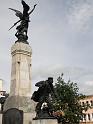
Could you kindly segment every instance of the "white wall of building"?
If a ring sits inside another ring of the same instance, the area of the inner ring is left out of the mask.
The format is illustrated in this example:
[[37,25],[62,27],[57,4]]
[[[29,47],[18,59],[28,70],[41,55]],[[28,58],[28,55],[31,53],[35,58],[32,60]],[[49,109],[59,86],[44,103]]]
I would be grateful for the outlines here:
[[4,80],[0,79],[0,91],[4,90],[3,89],[3,81]]

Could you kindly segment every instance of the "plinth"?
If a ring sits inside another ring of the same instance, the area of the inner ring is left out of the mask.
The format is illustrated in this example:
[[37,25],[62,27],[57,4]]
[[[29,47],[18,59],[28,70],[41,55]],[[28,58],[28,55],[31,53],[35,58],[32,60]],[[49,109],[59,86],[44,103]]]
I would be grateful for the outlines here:
[[33,119],[32,124],[58,124],[57,119],[36,119],[38,120],[34,120]]
[[[21,42],[20,40],[19,42],[17,42],[12,46],[11,50],[12,60],[11,77],[10,94],[8,98],[5,103],[4,107],[4,111],[5,111],[11,108],[16,108],[20,110],[23,110],[25,117],[26,115],[28,119],[29,117],[31,121],[31,115],[32,117],[31,112],[33,115],[35,107],[35,103],[31,100],[31,60],[32,50],[29,44]],[[29,124],[28,121],[27,123],[23,123],[25,124]]]
[[37,113],[35,118],[33,118],[32,123],[33,124],[58,124],[57,119],[58,118],[56,118],[49,113],[49,109],[48,106],[43,106],[43,107],[38,114]]

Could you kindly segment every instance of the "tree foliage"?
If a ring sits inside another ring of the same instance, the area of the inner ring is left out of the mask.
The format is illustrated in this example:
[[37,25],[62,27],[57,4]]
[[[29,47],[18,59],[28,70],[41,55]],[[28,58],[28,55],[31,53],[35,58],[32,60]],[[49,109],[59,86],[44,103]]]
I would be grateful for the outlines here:
[[85,98],[85,96],[81,94],[79,94],[79,88],[78,88],[76,83],[71,82],[70,80],[66,83],[63,78],[63,73],[62,75],[58,77],[57,82],[56,84],[55,82],[55,90],[57,97],[55,100],[54,104],[55,110],[57,113],[59,110],[60,114],[56,117],[58,117],[59,122],[62,122],[62,124],[67,124],[65,123],[72,124],[78,124],[81,119],[82,119],[83,115],[83,110],[87,110],[87,106],[84,105],[82,106],[79,101],[81,101],[79,100]]

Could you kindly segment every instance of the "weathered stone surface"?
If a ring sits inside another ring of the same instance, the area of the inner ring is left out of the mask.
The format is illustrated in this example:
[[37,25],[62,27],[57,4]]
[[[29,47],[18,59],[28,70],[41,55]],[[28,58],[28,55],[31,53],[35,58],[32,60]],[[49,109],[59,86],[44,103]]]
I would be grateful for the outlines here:
[[4,111],[5,111],[11,108],[16,108],[20,110],[23,110],[23,112],[28,112],[32,113],[35,112],[35,108],[36,104],[33,100],[30,99],[30,97],[20,96],[12,96],[8,98],[5,103],[4,107]]
[[5,111],[11,108],[16,108],[23,111],[23,116],[24,114],[23,120],[23,124],[31,124],[33,116],[34,118],[35,116],[35,109],[36,103],[32,100],[31,99],[31,93],[32,95],[31,90],[31,60],[32,50],[30,46],[29,45],[29,44],[24,43],[20,41],[21,42],[16,42],[12,47],[11,49],[12,59],[11,77],[10,92],[10,94],[6,101],[4,105],[4,111]]
[[34,120],[33,119],[32,124],[58,124],[57,119],[36,119],[38,120]]
[[31,113],[24,113],[24,117],[23,121],[24,123],[22,124],[32,124],[32,121],[35,116],[35,112]]
[[34,111],[34,108],[35,104],[32,100],[31,102],[31,60],[32,50],[30,46],[30,45],[22,43],[23,42],[16,42],[12,47],[11,49],[12,59],[11,77],[10,92],[10,94],[8,98],[5,103],[4,107],[4,111],[6,111],[8,109],[12,108],[16,108],[24,111],[25,112],[29,112]]
[[18,96],[16,95],[21,96],[29,96],[27,95],[31,94],[31,58],[32,52],[31,47],[27,44],[25,44],[21,42],[18,42],[14,44],[11,49],[12,58],[12,62],[11,77],[11,83],[10,92],[10,96],[16,96],[14,95]]

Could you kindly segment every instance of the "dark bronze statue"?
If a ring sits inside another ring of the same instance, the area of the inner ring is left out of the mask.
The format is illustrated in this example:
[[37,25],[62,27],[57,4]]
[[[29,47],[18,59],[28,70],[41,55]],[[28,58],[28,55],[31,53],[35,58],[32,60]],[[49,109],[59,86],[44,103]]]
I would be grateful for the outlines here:
[[28,27],[30,20],[29,21],[29,16],[34,10],[37,4],[35,4],[33,8],[29,13],[30,7],[25,3],[26,2],[22,0],[21,2],[23,6],[23,13],[22,13],[18,10],[17,10],[10,8],[8,9],[13,10],[16,14],[15,15],[21,19],[19,20],[15,23],[14,24],[9,30],[13,28],[16,24],[20,22],[20,26],[19,24],[16,28],[17,31],[15,35],[18,39],[18,41],[25,42],[27,43],[28,36],[27,35]]
[[34,92],[31,99],[32,99],[36,102],[38,102],[36,108],[36,118],[46,118],[44,117],[48,118],[52,117],[53,107],[52,103],[52,99],[51,95],[54,94],[55,94],[53,86],[53,78],[51,77],[49,77],[48,80],[44,81],[41,81],[35,84],[35,86],[39,87],[37,91]]

